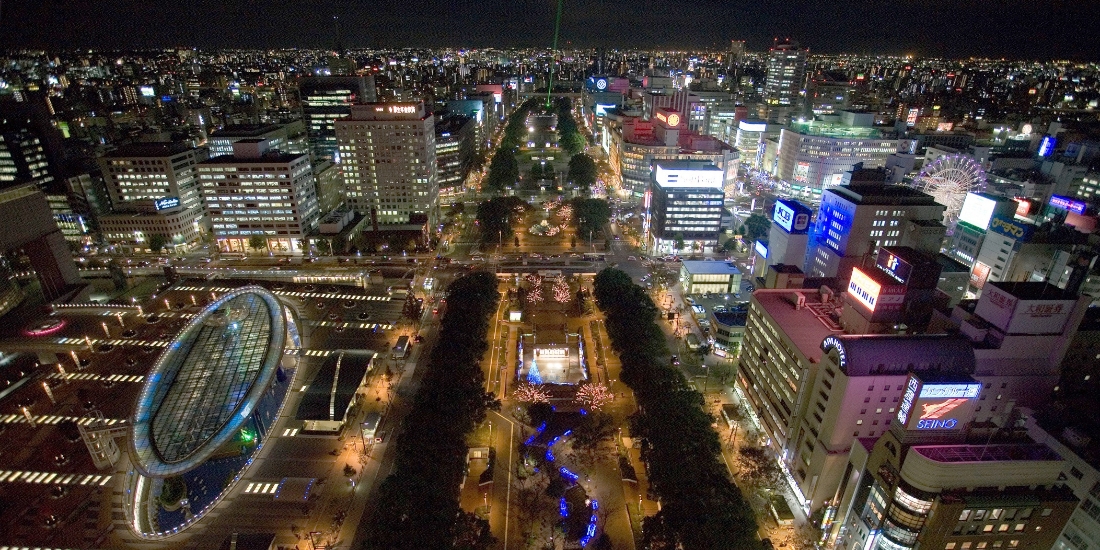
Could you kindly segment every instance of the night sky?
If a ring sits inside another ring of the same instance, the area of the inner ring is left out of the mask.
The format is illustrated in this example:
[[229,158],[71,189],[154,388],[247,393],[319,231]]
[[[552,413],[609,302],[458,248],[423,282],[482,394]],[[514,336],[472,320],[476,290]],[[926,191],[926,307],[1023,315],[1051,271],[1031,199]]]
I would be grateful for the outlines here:
[[[776,0],[750,2],[741,0],[620,0],[594,1],[566,0],[560,40],[578,47],[725,47],[731,39],[746,39],[750,50],[763,50],[775,37],[796,39],[813,52],[877,53],[959,57],[980,56],[1031,59],[1066,58],[1100,61],[1100,0]],[[270,47],[331,47],[334,42],[333,16],[338,14],[345,45],[350,47],[439,46],[549,46],[553,31],[555,0],[424,0],[417,2],[390,0],[7,0],[0,5],[0,46],[7,48],[116,48],[178,46],[263,48]]]

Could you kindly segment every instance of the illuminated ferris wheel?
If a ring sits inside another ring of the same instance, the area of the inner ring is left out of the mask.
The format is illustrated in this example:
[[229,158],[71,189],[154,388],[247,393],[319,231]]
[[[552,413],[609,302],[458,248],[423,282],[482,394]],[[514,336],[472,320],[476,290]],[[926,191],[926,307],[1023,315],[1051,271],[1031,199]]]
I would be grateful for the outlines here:
[[951,228],[957,220],[967,193],[982,191],[986,185],[986,175],[979,163],[969,156],[958,154],[940,156],[932,162],[924,166],[912,184],[917,189],[932,196],[936,202],[946,206],[943,223]]

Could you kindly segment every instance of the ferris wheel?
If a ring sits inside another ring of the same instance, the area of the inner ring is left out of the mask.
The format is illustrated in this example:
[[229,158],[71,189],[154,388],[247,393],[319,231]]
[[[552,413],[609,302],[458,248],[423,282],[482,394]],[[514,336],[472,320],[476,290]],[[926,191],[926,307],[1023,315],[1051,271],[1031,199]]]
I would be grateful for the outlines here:
[[984,190],[986,183],[986,175],[980,164],[969,156],[958,154],[941,156],[923,167],[912,185],[917,189],[932,196],[936,202],[946,206],[943,223],[951,228],[957,220],[967,193]]

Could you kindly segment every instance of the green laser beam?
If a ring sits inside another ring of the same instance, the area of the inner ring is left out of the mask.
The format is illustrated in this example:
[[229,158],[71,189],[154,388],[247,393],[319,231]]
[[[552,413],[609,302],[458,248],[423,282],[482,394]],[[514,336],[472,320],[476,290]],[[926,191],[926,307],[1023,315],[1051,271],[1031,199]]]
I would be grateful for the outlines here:
[[556,59],[555,54],[557,47],[560,28],[560,23],[563,5],[563,0],[558,0],[557,10],[551,57],[550,73],[546,106],[549,110],[551,106],[551,99],[555,64]]

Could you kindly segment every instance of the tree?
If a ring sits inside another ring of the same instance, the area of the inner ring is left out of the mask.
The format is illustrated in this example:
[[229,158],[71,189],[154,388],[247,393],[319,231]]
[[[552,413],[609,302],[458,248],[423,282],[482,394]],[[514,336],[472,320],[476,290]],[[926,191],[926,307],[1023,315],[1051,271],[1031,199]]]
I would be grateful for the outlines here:
[[777,462],[765,448],[756,446],[740,447],[738,464],[740,468],[739,474],[742,479],[756,490],[766,489],[771,490],[778,486],[782,478],[782,472]]
[[323,254],[327,251],[331,256],[332,252],[332,242],[328,238],[321,237],[314,239],[314,244],[317,249],[319,253]]
[[159,234],[153,234],[149,239],[148,243],[148,247],[152,253],[158,253],[167,245],[169,241],[167,237],[163,235]]
[[259,251],[267,246],[267,239],[260,235],[252,235],[248,241],[248,246],[254,251]]
[[350,464],[346,464],[343,469],[343,473],[345,477],[351,478],[355,476],[357,472],[355,468],[353,468]]
[[485,243],[494,242],[502,242],[504,238],[509,238],[513,235],[512,222],[513,218],[519,216],[518,212],[522,212],[531,207],[524,201],[516,197],[495,197],[478,204],[476,218],[476,223],[480,231],[481,242]]
[[745,235],[747,241],[752,242],[765,238],[769,232],[771,223],[768,218],[760,214],[752,214],[745,222]]
[[520,247],[520,239],[519,239],[518,235],[514,237],[514,245],[516,248]]
[[737,249],[737,240],[732,238],[725,241],[721,246],[721,250],[728,253],[733,252]]
[[570,243],[570,247],[571,249],[575,249],[577,245],[577,241],[575,233],[571,238]]
[[610,205],[605,199],[574,198],[569,203],[573,210],[573,220],[577,233],[583,238],[591,239],[603,232],[603,227],[609,222],[611,213]]
[[519,166],[513,150],[511,148],[507,148],[502,144],[501,148],[494,154],[489,166],[489,171],[484,181],[486,190],[498,192],[506,188],[514,186],[519,177]]
[[677,252],[682,251],[685,247],[685,239],[683,233],[678,232],[674,236],[674,247]]
[[581,153],[573,156],[569,161],[568,178],[574,186],[587,192],[596,183],[597,173],[597,167],[595,162],[591,157],[586,154]]

